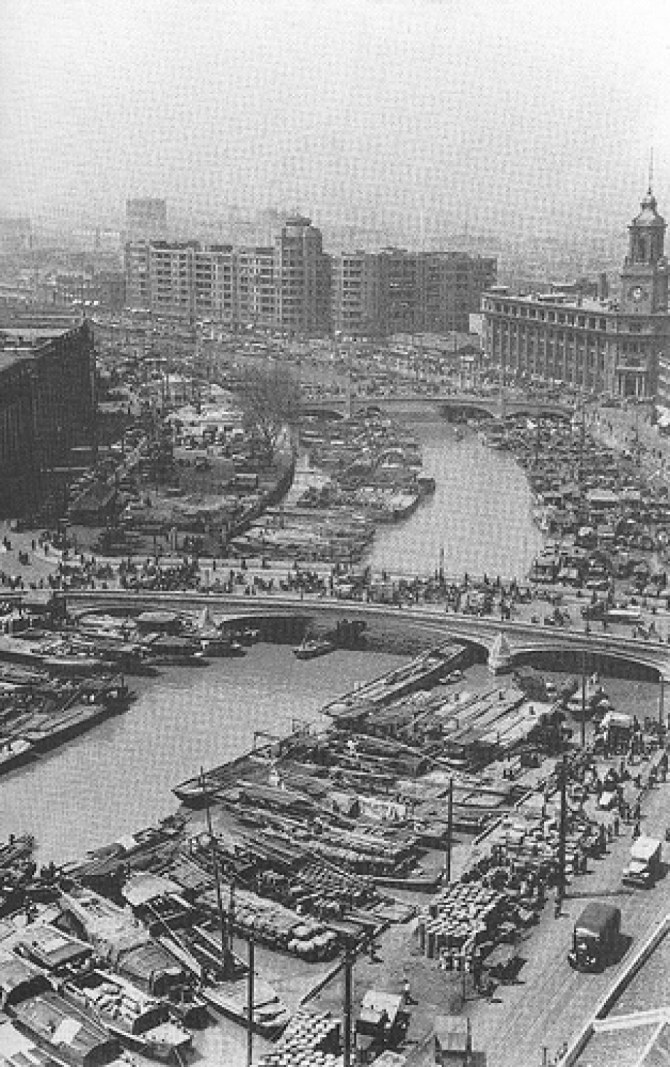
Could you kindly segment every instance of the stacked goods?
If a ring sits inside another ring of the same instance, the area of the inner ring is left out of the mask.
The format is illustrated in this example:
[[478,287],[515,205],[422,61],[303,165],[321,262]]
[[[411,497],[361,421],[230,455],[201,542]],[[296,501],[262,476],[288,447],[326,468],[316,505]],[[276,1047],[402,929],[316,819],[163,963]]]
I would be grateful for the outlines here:
[[[328,959],[337,954],[339,942],[337,934],[318,921],[300,916],[294,911],[280,904],[260,897],[254,893],[242,890],[235,890],[234,909],[229,914],[228,919],[235,931],[245,936],[253,935],[258,942],[267,944],[276,950],[286,951],[308,961]],[[215,894],[210,891],[205,897],[205,901],[215,914],[217,905]]]
[[481,884],[458,882],[448,886],[435,896],[426,910],[420,915],[418,925],[419,945],[428,958],[460,954],[469,946],[486,941],[494,934],[506,909],[507,901],[505,895]]
[[376,899],[377,895],[374,885],[365,879],[355,875],[345,874],[334,868],[323,867],[315,862],[300,870],[301,879],[329,902],[348,904],[350,906],[362,906]]
[[312,1014],[301,1009],[291,1020],[281,1040],[272,1051],[265,1054],[258,1062],[257,1067],[335,1067],[342,1062],[338,1053],[340,1042],[340,1023],[328,1013]]
[[[557,869],[559,848],[558,815],[553,815],[544,819],[540,813],[530,811],[524,816],[520,809],[513,819],[509,817],[505,818],[490,839],[491,853],[499,862],[504,858],[519,870],[533,871],[544,877],[548,877]],[[569,818],[569,831],[566,837],[566,862],[569,868],[576,864],[583,855],[597,855],[598,828],[585,817],[576,812],[571,812]]]

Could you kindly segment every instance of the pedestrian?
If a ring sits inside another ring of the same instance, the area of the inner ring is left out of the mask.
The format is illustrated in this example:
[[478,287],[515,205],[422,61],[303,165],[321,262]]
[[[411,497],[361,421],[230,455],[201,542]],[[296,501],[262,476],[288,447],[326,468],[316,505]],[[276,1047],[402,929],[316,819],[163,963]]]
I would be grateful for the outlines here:
[[598,842],[599,850],[602,854],[606,851],[607,840],[606,839],[606,832],[603,824],[600,824],[598,832]]
[[641,833],[640,823],[636,822],[633,828],[633,832],[632,833],[633,839],[637,839]]
[[405,1004],[407,1005],[411,1004],[411,991],[409,979],[406,975],[403,980],[403,996]]
[[613,821],[614,835],[618,838],[620,831],[620,819],[618,814],[615,814]]

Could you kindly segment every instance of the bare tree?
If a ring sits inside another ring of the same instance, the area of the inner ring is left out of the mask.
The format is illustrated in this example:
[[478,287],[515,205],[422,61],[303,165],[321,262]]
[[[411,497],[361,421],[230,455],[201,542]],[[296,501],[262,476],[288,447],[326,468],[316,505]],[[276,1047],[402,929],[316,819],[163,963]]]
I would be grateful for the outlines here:
[[271,364],[246,366],[240,374],[236,391],[243,412],[244,426],[257,452],[268,460],[272,460],[283,432],[287,425],[294,421],[298,414],[300,399],[299,384],[289,367],[274,360]]

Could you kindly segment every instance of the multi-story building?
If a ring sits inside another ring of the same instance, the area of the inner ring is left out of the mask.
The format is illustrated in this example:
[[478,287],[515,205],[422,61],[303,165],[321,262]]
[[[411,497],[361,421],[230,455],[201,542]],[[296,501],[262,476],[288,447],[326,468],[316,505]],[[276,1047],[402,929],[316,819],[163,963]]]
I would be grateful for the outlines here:
[[594,299],[556,290],[543,294],[513,295],[503,286],[483,294],[484,352],[506,374],[566,383],[596,393],[643,398],[670,398],[664,368],[670,360],[670,317],[668,313],[668,265],[664,253],[665,220],[657,213],[657,202],[650,189],[641,202],[641,210],[629,226],[629,247],[620,276],[619,300]]
[[152,242],[149,260],[149,285],[151,310],[158,316],[183,320],[191,320],[194,316],[196,295],[195,291],[196,255],[200,246],[195,242],[188,242],[177,244],[170,244],[163,242]]
[[126,240],[130,241],[153,240],[161,240],[167,237],[167,204],[165,199],[153,198],[133,198],[126,201]]
[[467,331],[469,315],[479,309],[482,292],[495,283],[497,266],[495,259],[454,252],[411,252],[390,247],[377,252],[343,252],[333,257],[332,316],[334,328],[343,333],[378,334]]
[[26,325],[14,328],[0,327],[0,514],[17,516],[33,506],[48,486],[50,471],[66,462],[73,446],[92,443],[94,428],[94,362],[92,334],[87,322],[68,327]]
[[410,252],[393,248],[374,253],[359,251],[331,256],[324,252],[321,233],[308,218],[297,216],[287,219],[272,245],[240,247],[229,245],[202,246],[196,243],[130,242],[126,248],[126,281],[128,306],[149,311],[159,316],[211,320],[230,325],[251,325],[299,334],[325,334],[333,330],[349,335],[467,331],[469,314],[479,309],[481,292],[496,281],[496,260],[459,253],[441,252]]
[[276,322],[279,327],[292,333],[317,334],[328,332],[330,327],[330,258],[323,252],[321,231],[311,225],[311,220],[300,216],[288,219],[275,239],[274,250],[274,261],[276,304]]
[[378,254],[360,250],[353,252],[343,252],[332,257],[332,279],[331,290],[332,324],[334,330],[348,336],[358,335],[367,336],[379,333],[380,311],[380,290],[381,286]]
[[228,325],[250,325],[301,333],[326,333],[329,327],[330,297],[330,258],[323,253],[321,233],[304,217],[288,219],[272,245],[235,248],[230,245],[202,246],[198,243],[129,242],[126,248],[126,282],[128,306],[149,311],[157,316],[187,320],[211,319]]
[[267,328],[278,326],[275,273],[275,253],[273,247],[261,246],[240,247],[235,256],[235,274],[233,324]]

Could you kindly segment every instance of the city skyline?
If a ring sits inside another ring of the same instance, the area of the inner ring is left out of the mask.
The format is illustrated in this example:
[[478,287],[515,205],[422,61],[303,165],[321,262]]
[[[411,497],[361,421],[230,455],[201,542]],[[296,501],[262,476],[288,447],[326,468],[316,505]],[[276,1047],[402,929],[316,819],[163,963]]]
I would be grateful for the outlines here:
[[186,221],[236,205],[243,216],[276,204],[337,225],[401,234],[418,247],[437,233],[490,232],[521,241],[537,234],[613,233],[626,224],[646,186],[650,147],[657,141],[654,184],[662,206],[668,182],[660,138],[670,116],[670,33],[661,0],[640,6],[630,0],[567,2],[550,17],[540,0],[462,3],[458,0],[238,0],[117,3],[107,6],[64,0],[54,7],[43,0],[6,0],[1,44],[2,212],[76,224],[121,222],[127,197],[166,197],[172,217]]

